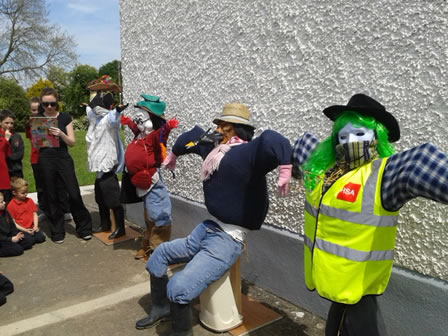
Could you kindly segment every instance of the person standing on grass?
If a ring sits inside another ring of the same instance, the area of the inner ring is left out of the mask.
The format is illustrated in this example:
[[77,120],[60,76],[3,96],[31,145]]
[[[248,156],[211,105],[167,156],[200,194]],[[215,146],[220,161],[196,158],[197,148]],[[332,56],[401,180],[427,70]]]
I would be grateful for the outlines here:
[[49,127],[49,134],[59,138],[59,147],[41,147],[38,160],[39,170],[43,183],[44,195],[48,208],[51,236],[52,241],[59,244],[63,243],[65,238],[64,219],[64,212],[63,205],[60,201],[58,195],[58,188],[62,187],[67,191],[71,211],[76,227],[76,231],[79,237],[85,240],[90,240],[92,237],[92,222],[90,214],[84,204],[82,199],[78,182],[75,172],[73,160],[68,151],[68,146],[75,146],[75,139],[72,118],[68,113],[59,112],[58,97],[57,91],[53,88],[47,87],[41,90],[40,101],[40,105],[43,111],[39,116],[57,118],[57,127]]
[[[34,147],[32,144],[31,130],[30,123],[31,118],[26,125],[25,130],[26,136],[30,141],[31,145],[30,154],[30,160],[37,194],[38,206],[41,212],[38,216],[38,220],[41,221],[45,220],[47,217],[46,213],[48,208],[45,204],[45,199],[43,195],[43,187],[40,176],[39,171],[38,159],[39,155],[39,148]],[[64,213],[64,219],[68,221],[72,219],[69,205],[67,192],[63,188],[63,183],[57,183],[61,188],[58,189],[58,199],[63,203]],[[30,117],[37,117],[39,112],[40,100],[38,97],[34,97],[29,100],[30,113],[31,113]]]
[[13,219],[18,230],[24,233],[24,236],[31,238],[34,243],[43,243],[46,239],[44,234],[40,231],[38,223],[37,208],[33,200],[27,196],[28,192],[28,182],[21,178],[13,177],[11,183],[11,189],[13,197],[6,208]]
[[9,141],[10,145],[11,151],[10,155],[6,157],[8,168],[9,175],[10,179],[13,177],[23,177],[22,165],[22,161],[24,154],[24,145],[23,140],[19,133],[14,132],[15,117],[14,113],[5,109],[0,112],[0,123],[2,128],[5,132],[5,138]]

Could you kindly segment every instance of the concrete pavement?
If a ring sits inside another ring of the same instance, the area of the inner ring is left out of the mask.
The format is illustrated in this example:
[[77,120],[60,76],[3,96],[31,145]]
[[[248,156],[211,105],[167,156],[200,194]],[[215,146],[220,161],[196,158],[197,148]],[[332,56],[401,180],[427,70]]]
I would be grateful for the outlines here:
[[[66,238],[64,244],[60,245],[54,243],[49,239],[44,243],[33,247],[22,256],[10,258],[0,258],[0,269],[14,284],[16,291],[7,297],[8,302],[0,308],[0,335],[133,335],[155,335],[170,330],[170,324],[165,322],[153,330],[139,331],[135,329],[135,320],[150,312],[150,298],[148,276],[143,262],[134,260],[133,255],[140,244],[140,238],[109,246],[94,238],[89,241],[84,241],[76,236],[73,222],[66,222]],[[282,319],[250,333],[250,335],[303,335],[320,336],[324,334],[324,320],[243,280],[243,292],[263,304],[282,315]],[[84,201],[91,213],[94,222],[99,221],[97,205],[94,200],[92,186],[82,187]],[[199,325],[196,311],[194,311],[194,335],[216,335]],[[43,231],[49,233],[46,221],[40,224]],[[29,197],[36,198],[31,193]]]

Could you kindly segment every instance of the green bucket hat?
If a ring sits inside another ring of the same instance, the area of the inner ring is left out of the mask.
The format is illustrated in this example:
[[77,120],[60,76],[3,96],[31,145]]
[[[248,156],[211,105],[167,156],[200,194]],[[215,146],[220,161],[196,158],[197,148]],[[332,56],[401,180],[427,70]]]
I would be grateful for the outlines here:
[[149,94],[143,94],[143,92],[140,96],[144,99],[136,104],[134,107],[143,109],[152,114],[165,120],[164,113],[166,107],[166,103],[165,102],[160,100],[160,97],[148,95]]

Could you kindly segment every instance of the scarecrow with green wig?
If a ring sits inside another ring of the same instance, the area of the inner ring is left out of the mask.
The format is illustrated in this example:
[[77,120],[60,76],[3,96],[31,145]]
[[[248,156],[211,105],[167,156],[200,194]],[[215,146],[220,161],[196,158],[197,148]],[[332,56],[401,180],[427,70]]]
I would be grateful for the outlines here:
[[305,251],[305,282],[308,290],[316,290],[320,296],[332,301],[327,320],[326,335],[376,335],[388,335],[377,302],[377,296],[385,291],[391,274],[399,210],[405,203],[419,196],[448,204],[448,158],[433,145],[429,143],[395,154],[392,143],[400,139],[400,130],[397,120],[378,102],[365,94],[355,94],[346,105],[337,105],[326,108],[323,113],[334,122],[331,136],[320,143],[310,133],[306,133],[295,142],[293,154],[293,165],[296,178],[303,178],[306,191],[304,239]]
[[171,235],[171,202],[159,169],[166,156],[166,143],[171,130],[179,125],[175,117],[167,121],[164,114],[166,103],[156,96],[141,94],[142,100],[133,107],[137,109],[132,118],[122,115],[122,124],[128,126],[133,132],[135,137],[128,145],[125,152],[125,164],[127,173],[134,188],[123,187],[122,192],[134,194],[132,195],[122,195],[122,199],[132,199],[136,196],[144,201],[144,217],[147,228],[142,239],[142,247],[136,252],[135,259],[147,259],[153,250],[161,243],[169,240]]

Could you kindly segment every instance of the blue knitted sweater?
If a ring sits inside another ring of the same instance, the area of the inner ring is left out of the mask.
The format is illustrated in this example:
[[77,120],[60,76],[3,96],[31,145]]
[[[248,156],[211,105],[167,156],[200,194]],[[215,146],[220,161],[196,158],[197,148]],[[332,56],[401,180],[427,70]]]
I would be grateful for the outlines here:
[[[232,147],[224,156],[217,171],[212,174],[210,179],[203,182],[205,204],[210,214],[224,223],[236,225],[252,230],[259,230],[267,214],[269,202],[265,175],[278,166],[291,164],[292,150],[290,143],[287,139],[275,131],[267,130],[258,137],[247,143]],[[197,145],[188,149],[184,146],[191,141],[196,141],[205,131],[196,125],[193,129],[180,135],[173,146],[172,151],[176,156],[193,153],[198,154],[204,159],[214,147],[210,145]]]

